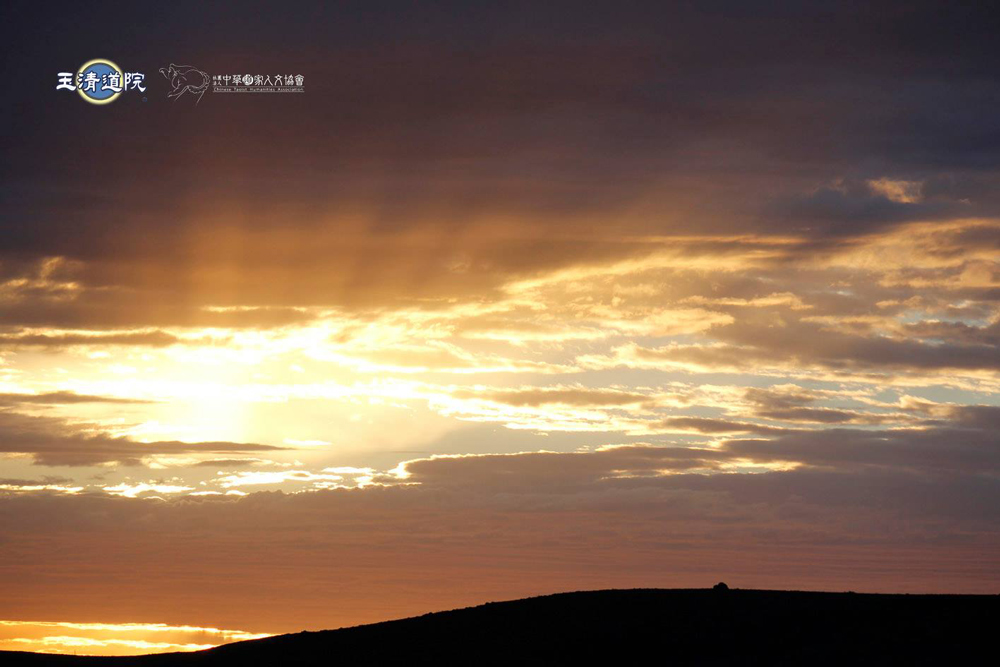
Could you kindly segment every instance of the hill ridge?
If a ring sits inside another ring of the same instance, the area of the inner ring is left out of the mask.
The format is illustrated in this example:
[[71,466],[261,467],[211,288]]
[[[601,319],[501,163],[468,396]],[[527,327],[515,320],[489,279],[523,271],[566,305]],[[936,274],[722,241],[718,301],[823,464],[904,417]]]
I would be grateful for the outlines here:
[[194,665],[223,666],[249,663],[290,665],[379,664],[404,660],[411,664],[560,664],[607,659],[619,664],[657,653],[680,665],[765,664],[882,664],[904,660],[911,664],[953,663],[990,649],[991,621],[1000,611],[1000,595],[899,594],[801,591],[632,588],[565,592],[501,601],[330,630],[304,631],[232,643],[203,651],[128,657],[86,657],[0,652],[0,662],[9,667],[52,664],[68,667],[158,667]]

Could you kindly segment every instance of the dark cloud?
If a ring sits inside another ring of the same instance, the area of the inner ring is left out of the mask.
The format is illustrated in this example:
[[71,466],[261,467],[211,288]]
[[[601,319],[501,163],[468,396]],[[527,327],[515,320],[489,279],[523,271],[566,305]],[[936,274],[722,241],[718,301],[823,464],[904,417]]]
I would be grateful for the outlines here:
[[200,461],[194,465],[197,467],[238,467],[254,465],[265,463],[263,460],[255,458],[218,458]]
[[[72,329],[113,328],[140,328],[173,326],[196,327],[269,328],[305,323],[314,318],[309,312],[292,308],[245,308],[219,311],[205,310],[206,303],[196,302],[173,293],[166,294],[149,284],[149,291],[122,293],[108,293],[98,290],[75,293],[72,298],[19,294],[7,303],[0,303],[0,326],[21,327],[50,327]],[[167,303],[170,298],[176,303]]]
[[784,216],[789,231],[803,232],[810,237],[848,238],[880,231],[884,228],[905,222],[955,218],[972,213],[958,202],[927,201],[915,202],[895,201],[881,193],[875,192],[866,184],[853,183],[834,188],[824,187],[806,196],[794,196],[791,201],[777,205],[776,213]]
[[[866,6],[811,3],[748,12],[737,6],[595,7],[582,14],[546,8],[433,10],[388,3],[382,9],[341,12],[310,2],[291,16],[266,11],[225,38],[192,28],[183,4],[133,17],[134,33],[110,36],[103,47],[148,73],[178,57],[214,73],[248,67],[282,67],[307,75],[307,94],[255,102],[218,95],[193,109],[166,102],[163,82],[151,77],[147,102],[127,98],[107,109],[86,108],[36,72],[59,72],[87,57],[89,29],[105,11],[101,3],[50,20],[25,7],[9,10],[10,51],[23,60],[9,89],[49,102],[9,116],[4,153],[4,273],[54,255],[79,262],[73,270],[81,292],[67,308],[0,307],[2,322],[67,326],[166,326],[217,319],[266,325],[299,320],[286,306],[339,304],[359,308],[432,298],[480,298],[509,279],[591,261],[641,255],[647,249],[622,237],[794,233],[814,242],[857,237],[913,220],[996,214],[998,121],[989,104],[996,92],[997,56],[980,9],[883,2],[877,12]],[[851,184],[884,177],[927,183],[922,202],[902,203],[860,192],[823,189],[840,178]],[[202,305],[266,306],[280,310],[215,318],[197,310]],[[231,23],[231,14],[199,7],[198,12]],[[800,203],[778,216],[775,202]]]
[[[700,344],[670,345],[657,348],[642,347],[634,344],[620,349],[618,356],[603,363],[656,367],[674,364],[691,364],[712,369],[731,369],[745,371],[771,366],[790,366],[799,369],[817,368],[856,373],[922,372],[946,370],[967,371],[1000,369],[1000,349],[992,335],[982,328],[931,324],[924,327],[916,327],[915,333],[951,333],[946,340],[936,340],[932,334],[925,338],[881,335],[865,326],[854,334],[849,324],[839,329],[789,316],[775,322],[764,311],[712,329],[707,340]],[[794,405],[782,409],[800,408]]]
[[60,391],[34,394],[18,393],[0,393],[0,406],[7,405],[69,405],[83,403],[139,404],[153,403],[154,401],[82,394],[69,391]]
[[748,363],[753,360],[793,362],[808,366],[813,364],[833,368],[860,368],[914,370],[945,369],[1000,369],[1000,349],[994,344],[966,344],[959,341],[938,343],[904,338],[892,338],[885,336],[861,336],[842,333],[810,322],[788,322],[781,326],[774,326],[763,321],[746,320],[730,326],[716,328],[712,333],[724,341],[743,346],[739,353]]
[[36,480],[0,478],[0,486],[5,485],[20,487],[27,487],[49,485],[70,484],[76,481],[70,478],[55,476],[44,476],[41,480]]
[[479,392],[459,390],[450,394],[457,398],[473,399],[477,398],[507,405],[536,407],[546,405],[567,405],[580,407],[591,406],[619,406],[634,405],[650,401],[650,396],[638,393],[608,389],[592,389],[577,387],[575,388],[545,388]]
[[943,341],[968,345],[984,345],[996,348],[1000,346],[1000,320],[984,326],[971,325],[961,321],[924,321],[906,325],[906,331],[912,336],[931,341]]
[[590,452],[570,453],[552,453],[546,452],[505,455],[475,455],[419,459],[406,463],[407,481],[438,487],[464,487],[519,490],[531,490],[544,483],[551,490],[576,487],[597,482],[610,476],[642,476],[657,475],[661,471],[673,471],[716,468],[722,456],[717,451],[708,449],[637,446],[622,446]]
[[733,440],[726,443],[724,451],[761,462],[790,461],[810,466],[849,471],[867,467],[920,471],[926,473],[946,473],[953,472],[995,474],[1000,471],[1000,437],[991,424],[997,420],[993,411],[986,411],[986,418],[969,419],[969,427],[960,422],[956,425],[922,429],[911,428],[882,430],[865,430],[836,428],[817,431],[798,431],[779,436],[771,440]]
[[950,419],[959,426],[986,431],[1000,431],[1000,406],[992,405],[962,405],[962,406],[950,406],[947,412]]
[[139,466],[144,458],[156,455],[182,455],[240,453],[281,450],[280,447],[251,443],[217,442],[193,442],[161,441],[148,443],[138,442],[125,437],[116,437],[87,431],[86,425],[72,425],[59,419],[28,416],[0,410],[0,453],[23,454],[30,455],[36,464],[54,466],[90,466],[111,463],[128,466]]
[[748,422],[740,422],[722,419],[697,417],[672,417],[659,422],[655,427],[666,429],[690,429],[701,433],[710,434],[733,433],[752,433],[763,435],[782,433],[784,429]]
[[886,420],[893,420],[893,416],[882,416],[849,410],[809,405],[828,396],[824,392],[810,391],[797,386],[784,386],[766,389],[754,387],[748,388],[744,395],[754,406],[754,415],[761,418],[781,421],[830,424],[839,423],[879,423]]
[[0,334],[0,347],[17,348],[61,348],[74,346],[97,345],[136,345],[141,346],[164,347],[176,344],[181,340],[175,336],[162,331],[132,333],[58,334],[32,334],[28,333],[6,334]]
[[767,410],[757,411],[756,416],[768,419],[796,422],[823,423],[827,424],[853,422],[865,422],[872,423],[873,419],[872,415],[863,415],[852,411],[827,408],[789,408],[785,409]]
[[760,409],[783,409],[796,408],[808,405],[823,397],[822,393],[793,385],[779,387],[766,388],[752,387],[747,388],[744,393],[745,398],[755,404]]

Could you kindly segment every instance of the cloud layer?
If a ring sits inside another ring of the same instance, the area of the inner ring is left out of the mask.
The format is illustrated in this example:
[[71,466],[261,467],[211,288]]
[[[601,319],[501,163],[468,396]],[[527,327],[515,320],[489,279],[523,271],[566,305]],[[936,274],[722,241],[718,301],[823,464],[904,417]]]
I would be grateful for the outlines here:
[[[924,2],[777,4],[749,9],[740,3],[439,5],[377,1],[349,8],[316,3],[240,12],[207,5],[133,9],[127,30],[107,31],[110,3],[59,12],[14,4],[1,10],[10,62],[0,180],[0,619],[163,623],[277,632],[358,623],[519,595],[608,586],[702,586],[723,579],[740,586],[898,591],[997,592],[1000,393],[1000,55],[988,8]],[[53,89],[52,76],[99,54],[150,74],[173,59],[214,73],[273,68],[305,75],[302,95],[209,95],[196,107],[167,101],[163,82],[150,76],[148,92],[98,109]],[[102,34],[104,54],[91,53],[93,34]]]

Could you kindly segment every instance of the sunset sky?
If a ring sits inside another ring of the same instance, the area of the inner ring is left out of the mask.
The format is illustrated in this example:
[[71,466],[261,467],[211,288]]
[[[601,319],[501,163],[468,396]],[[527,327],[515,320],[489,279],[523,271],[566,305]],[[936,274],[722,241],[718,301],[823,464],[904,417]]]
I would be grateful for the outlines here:
[[[859,591],[1000,593],[1000,47],[988,17],[945,3],[613,3],[243,3],[226,6],[87,2],[70,7],[13,1],[2,10],[5,49],[0,234],[0,649],[124,653],[193,649],[264,634],[338,627],[535,594],[613,587],[742,587]],[[166,98],[170,83],[157,71],[175,62],[219,73],[300,73],[304,93]],[[145,74],[147,89],[98,107],[55,87],[58,75],[96,57]]]

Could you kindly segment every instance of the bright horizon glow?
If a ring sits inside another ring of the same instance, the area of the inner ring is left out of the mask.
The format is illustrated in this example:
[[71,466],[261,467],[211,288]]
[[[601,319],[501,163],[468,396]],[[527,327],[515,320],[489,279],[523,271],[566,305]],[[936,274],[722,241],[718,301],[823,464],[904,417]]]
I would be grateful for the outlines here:
[[104,656],[131,655],[203,650],[227,643],[267,637],[272,635],[265,633],[251,633],[242,631],[190,626],[174,626],[158,623],[128,623],[124,624],[24,621],[0,620],[0,650],[24,651],[46,653]]

